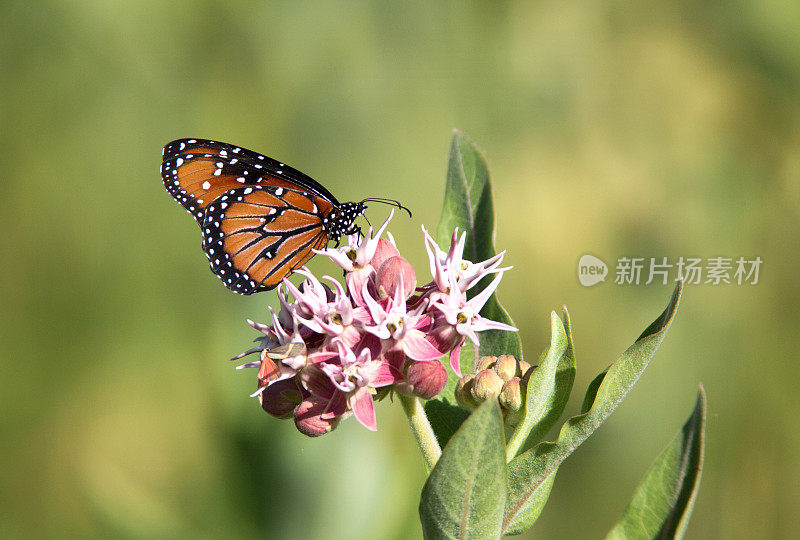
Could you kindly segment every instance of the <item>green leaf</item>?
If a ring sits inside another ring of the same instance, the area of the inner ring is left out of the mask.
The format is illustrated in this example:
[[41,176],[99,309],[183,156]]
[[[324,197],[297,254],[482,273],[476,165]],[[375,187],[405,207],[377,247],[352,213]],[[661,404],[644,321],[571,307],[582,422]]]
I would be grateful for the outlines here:
[[502,534],[507,535],[515,535],[523,533],[533,525],[541,513],[548,499],[557,473],[556,469],[533,489],[529,490],[531,482],[529,473],[525,468],[508,465],[508,486],[507,505],[512,502],[513,494],[528,493],[524,508],[519,511],[510,522],[503,525]]
[[704,436],[706,412],[706,402],[705,393],[701,384],[693,413],[669,445],[657,458],[636,490],[633,498],[624,511],[620,519],[606,538],[612,539],[623,538],[683,538],[699,487],[704,454]]
[[[495,255],[494,239],[495,225],[492,192],[488,168],[484,157],[473,141],[456,129],[452,138],[442,214],[437,230],[437,238],[440,245],[447,246],[456,227],[467,233],[463,258],[475,262],[485,260]],[[492,355],[511,354],[522,360],[522,348],[518,333],[495,330],[481,332],[480,355]],[[481,315],[490,319],[512,325],[513,321],[493,294],[481,311]],[[471,296],[477,294],[491,281],[487,278],[470,291]]]
[[423,489],[419,511],[425,538],[499,538],[503,518],[506,490],[506,469],[502,415],[498,403],[493,400],[486,402],[475,410],[452,437],[432,471]]
[[562,360],[569,347],[567,335],[562,322],[555,312],[551,312],[551,343],[543,358],[527,379],[527,386],[524,413],[508,442],[507,449],[507,461],[511,461],[519,452],[527,441],[543,435],[550,428],[557,418],[553,418],[554,408],[561,406],[563,411],[563,403],[556,403],[560,397],[557,394],[558,370]]
[[449,242],[455,227],[467,232],[464,254],[465,258],[472,261],[484,260],[494,256],[494,230],[495,226],[492,194],[488,168],[484,157],[473,141],[460,131],[454,129],[450,151],[443,209],[437,231],[437,239],[442,243]]
[[541,511],[540,501],[547,498],[543,494],[547,483],[551,481],[560,464],[603,423],[624,398],[641,375],[664,338],[677,308],[682,289],[682,281],[678,281],[668,307],[601,377],[596,386],[591,386],[583,403],[589,407],[581,414],[570,419],[563,425],[556,442],[544,442],[521,454],[509,463],[509,489],[503,527],[503,534],[517,534],[530,526]]

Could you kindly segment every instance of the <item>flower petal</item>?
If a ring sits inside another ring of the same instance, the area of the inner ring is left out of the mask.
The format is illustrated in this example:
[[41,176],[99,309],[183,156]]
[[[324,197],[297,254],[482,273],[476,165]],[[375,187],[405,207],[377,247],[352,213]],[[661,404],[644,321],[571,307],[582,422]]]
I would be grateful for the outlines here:
[[425,361],[438,359],[446,353],[437,349],[431,342],[427,340],[424,333],[415,329],[407,329],[406,333],[400,343],[403,350],[407,356],[413,360],[420,361]]
[[451,350],[450,355],[450,366],[453,371],[459,378],[462,377],[460,366],[460,355],[463,343],[456,346]]
[[358,421],[368,429],[373,431],[377,431],[377,427],[373,402],[372,395],[367,388],[363,387],[357,390],[352,396],[350,400],[350,405],[354,415]]
[[388,363],[382,363],[370,382],[370,386],[377,388],[397,383],[405,379],[405,377],[401,373]]

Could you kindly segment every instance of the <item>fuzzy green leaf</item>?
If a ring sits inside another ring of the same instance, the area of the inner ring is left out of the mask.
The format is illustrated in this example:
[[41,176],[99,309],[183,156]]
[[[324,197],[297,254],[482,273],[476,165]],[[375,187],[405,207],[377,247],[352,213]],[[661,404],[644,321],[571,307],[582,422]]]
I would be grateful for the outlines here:
[[503,527],[503,534],[515,534],[527,530],[541,511],[540,503],[545,485],[551,481],[560,464],[603,423],[624,398],[641,375],[664,338],[676,311],[682,289],[682,282],[678,281],[669,304],[665,310],[604,374],[601,381],[595,386],[591,386],[583,403],[589,407],[581,414],[570,419],[563,425],[556,442],[544,442],[521,454],[509,463],[509,489]]
[[498,538],[503,518],[506,492],[506,469],[502,415],[498,403],[493,400],[484,403],[472,413],[451,438],[423,488],[419,511],[425,538],[439,539]]
[[511,461],[523,448],[533,431],[537,435],[547,431],[554,421],[551,415],[557,399],[557,381],[558,369],[565,354],[569,347],[567,335],[562,322],[555,312],[551,312],[551,343],[546,353],[527,379],[525,404],[524,413],[508,442],[507,451],[507,461]]
[[669,445],[657,458],[636,490],[633,498],[626,508],[620,519],[606,538],[610,539],[635,538],[683,538],[699,487],[704,454],[704,435],[706,412],[706,402],[705,393],[701,385],[693,413]]

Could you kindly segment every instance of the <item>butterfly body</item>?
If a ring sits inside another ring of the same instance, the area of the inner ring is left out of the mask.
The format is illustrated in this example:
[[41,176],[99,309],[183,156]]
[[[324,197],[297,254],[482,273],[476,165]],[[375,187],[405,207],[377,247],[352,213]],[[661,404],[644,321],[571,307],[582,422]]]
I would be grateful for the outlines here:
[[230,290],[244,295],[272,289],[287,275],[310,259],[316,249],[323,249],[331,239],[337,243],[342,236],[361,232],[353,221],[365,211],[364,201],[341,203],[324,187],[306,175],[276,160],[237,146],[203,139],[179,139],[164,146],[161,173],[165,188],[193,217],[201,228],[203,236],[203,248],[212,270]]

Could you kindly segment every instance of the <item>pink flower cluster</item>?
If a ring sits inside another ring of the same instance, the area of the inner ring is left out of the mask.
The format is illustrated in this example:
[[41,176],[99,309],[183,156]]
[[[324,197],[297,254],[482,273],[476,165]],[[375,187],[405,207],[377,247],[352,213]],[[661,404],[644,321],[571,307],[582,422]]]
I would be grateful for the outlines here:
[[[448,354],[452,370],[460,377],[460,351],[467,338],[479,346],[478,332],[489,329],[516,331],[513,327],[483,317],[478,313],[497,287],[506,268],[500,268],[504,252],[476,264],[462,258],[466,234],[453,233],[449,251],[443,252],[423,227],[424,238],[433,280],[418,288],[416,274],[409,262],[400,255],[390,234],[387,239],[380,238],[391,219],[391,214],[374,235],[371,227],[365,237],[351,236],[347,246],[322,250],[317,253],[328,257],[344,270],[345,287],[329,276],[318,279],[304,267],[295,271],[306,279],[298,288],[287,279],[276,289],[281,306],[277,314],[270,308],[273,322],[270,326],[247,320],[251,326],[265,335],[256,339],[258,345],[233,359],[260,352],[262,360],[243,364],[237,368],[259,367],[259,388],[252,396],[259,396],[263,410],[279,418],[294,417],[297,429],[308,436],[319,436],[334,429],[340,420],[352,414],[368,429],[377,430],[373,398],[384,396],[391,389],[429,399],[441,392],[447,382],[447,373],[439,359]],[[489,274],[494,278],[488,286],[468,300],[466,292]]]

